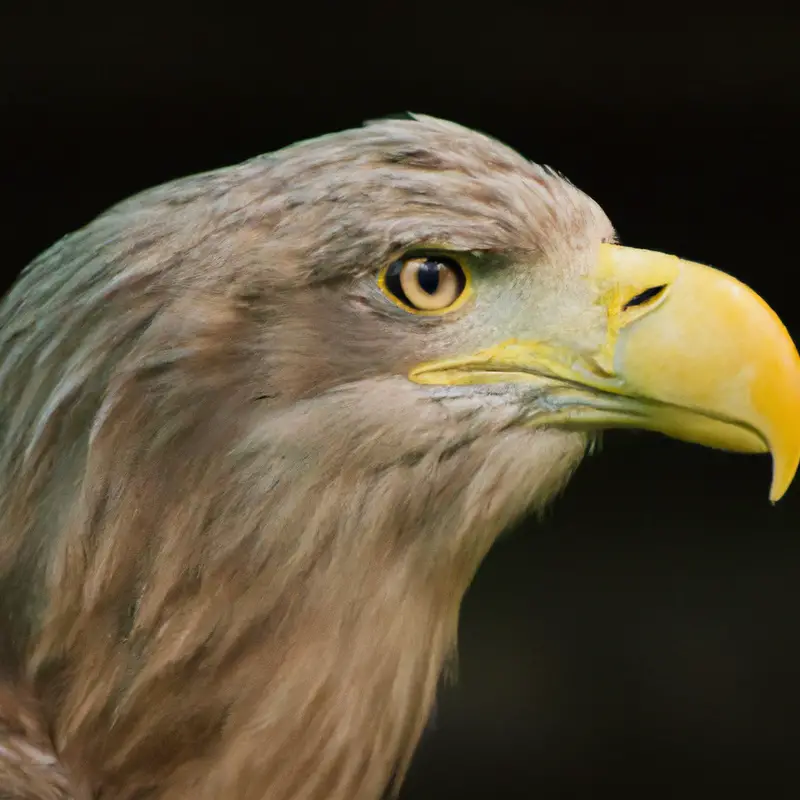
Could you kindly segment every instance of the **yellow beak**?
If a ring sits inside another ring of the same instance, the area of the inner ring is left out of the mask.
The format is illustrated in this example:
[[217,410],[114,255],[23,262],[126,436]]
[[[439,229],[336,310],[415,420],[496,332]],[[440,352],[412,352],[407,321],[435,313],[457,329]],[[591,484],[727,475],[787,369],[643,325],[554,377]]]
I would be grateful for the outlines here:
[[602,244],[596,268],[589,277],[594,299],[606,310],[607,328],[604,345],[583,352],[552,341],[510,339],[474,354],[420,365],[409,376],[418,383],[447,385],[507,382],[535,383],[547,389],[541,412],[532,417],[532,424],[552,424],[582,428],[637,427],[661,432],[672,437],[731,451],[756,453],[772,451],[773,473],[770,500],[777,501],[791,484],[800,460],[800,358],[789,334],[773,310],[748,287],[722,272],[666,254]]

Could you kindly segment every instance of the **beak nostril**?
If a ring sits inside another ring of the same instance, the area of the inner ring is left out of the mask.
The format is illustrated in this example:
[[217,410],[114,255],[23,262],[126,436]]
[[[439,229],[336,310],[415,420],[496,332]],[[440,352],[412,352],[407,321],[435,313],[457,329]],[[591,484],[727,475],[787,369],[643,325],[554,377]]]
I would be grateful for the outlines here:
[[643,305],[655,299],[661,295],[666,288],[666,284],[661,285],[648,288],[633,297],[623,306],[623,310],[626,310],[630,308]]

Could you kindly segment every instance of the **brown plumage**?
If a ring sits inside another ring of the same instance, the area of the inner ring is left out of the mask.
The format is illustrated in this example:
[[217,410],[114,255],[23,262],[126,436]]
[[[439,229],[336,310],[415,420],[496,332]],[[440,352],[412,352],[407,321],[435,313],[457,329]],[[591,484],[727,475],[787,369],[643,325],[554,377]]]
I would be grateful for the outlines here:
[[418,247],[452,250],[498,276],[538,315],[538,332],[575,329],[566,309],[580,305],[584,331],[604,324],[605,312],[585,300],[585,276],[613,229],[598,206],[566,181],[480,134],[430,118],[379,122],[291,147],[241,165],[169,183],[122,203],[47,251],[27,269],[0,309],[0,605],[4,685],[0,694],[0,796],[254,800],[378,798],[394,776],[402,777],[427,718],[443,668],[454,651],[459,603],[482,557],[508,523],[544,504],[565,482],[583,454],[591,432],[535,424],[541,390],[487,384],[467,391],[409,381],[413,366],[491,341],[499,320],[520,318],[514,299],[476,300],[470,312],[417,317],[386,301],[374,279],[380,268]]

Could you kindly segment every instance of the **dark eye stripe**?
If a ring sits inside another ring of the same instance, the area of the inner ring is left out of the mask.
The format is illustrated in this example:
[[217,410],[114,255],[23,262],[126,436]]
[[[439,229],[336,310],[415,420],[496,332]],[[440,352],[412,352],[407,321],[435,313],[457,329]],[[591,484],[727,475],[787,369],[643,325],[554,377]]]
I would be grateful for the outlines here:
[[629,308],[642,305],[659,296],[666,288],[666,284],[646,289],[632,298],[623,306],[623,310],[627,310]]

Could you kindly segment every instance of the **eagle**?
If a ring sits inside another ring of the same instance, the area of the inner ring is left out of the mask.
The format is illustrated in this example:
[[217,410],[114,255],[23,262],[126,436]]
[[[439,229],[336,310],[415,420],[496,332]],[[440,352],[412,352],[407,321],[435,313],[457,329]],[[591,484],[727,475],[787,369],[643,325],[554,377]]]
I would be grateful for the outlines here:
[[410,114],[301,142],[244,163],[169,182],[125,200],[53,245],[26,268],[0,307],[0,796],[31,799],[164,800],[374,800],[399,788],[455,648],[460,603],[482,560],[502,532],[555,497],[605,429],[637,428],[728,451],[772,454],[772,502],[787,491],[800,459],[800,357],[785,326],[758,294],[724,272],[671,255],[622,246],[602,208],[556,171],[536,164],[489,136],[441,119]]

